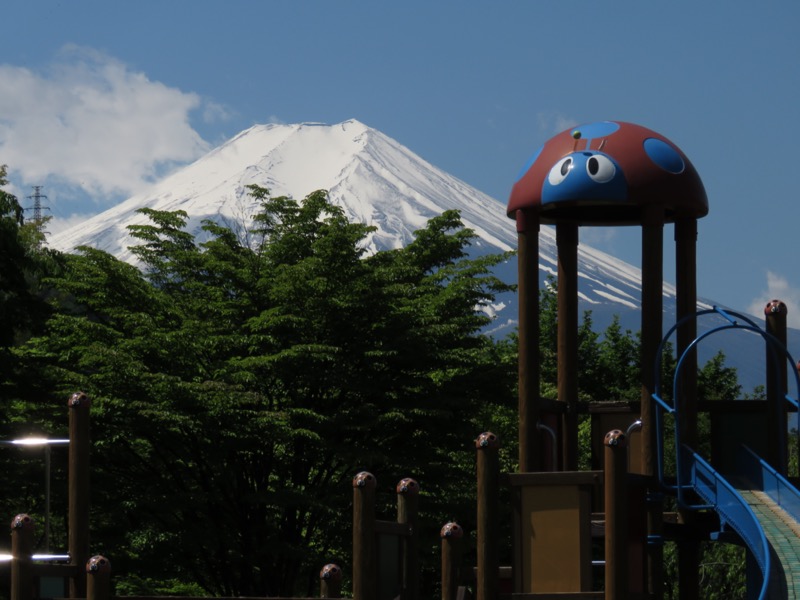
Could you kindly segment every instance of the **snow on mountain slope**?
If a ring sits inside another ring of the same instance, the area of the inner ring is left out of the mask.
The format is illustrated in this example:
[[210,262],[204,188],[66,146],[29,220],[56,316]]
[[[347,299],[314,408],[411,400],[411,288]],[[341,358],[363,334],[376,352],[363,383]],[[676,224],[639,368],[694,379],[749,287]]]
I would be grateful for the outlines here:
[[[257,207],[248,195],[246,185],[256,184],[269,188],[272,194],[300,198],[317,189],[327,189],[333,202],[343,207],[349,219],[377,227],[367,243],[370,251],[400,247],[413,239],[413,232],[446,209],[459,209],[464,223],[478,234],[475,252],[502,252],[516,248],[516,235],[513,221],[506,217],[504,205],[433,166],[397,142],[353,119],[333,126],[314,124],[282,125],[259,125],[248,129],[200,159],[154,185],[151,189],[50,238],[50,246],[67,252],[82,244],[96,247],[131,262],[134,257],[128,248],[134,241],[127,233],[126,226],[148,222],[135,210],[145,207],[161,210],[185,210],[189,215],[189,230],[199,235],[202,219],[224,220],[229,223],[245,223]],[[581,299],[590,304],[612,303],[631,308],[638,306],[639,270],[595,249],[581,245]],[[544,227],[541,234],[542,273],[556,273],[555,235],[552,228]],[[514,261],[506,268],[513,282],[516,278],[516,267]]]
[[[257,184],[268,188],[273,195],[286,195],[299,199],[318,189],[328,189],[331,200],[342,207],[350,219],[377,227],[367,242],[370,251],[400,247],[413,239],[413,232],[424,226],[427,220],[448,209],[458,209],[466,226],[472,228],[479,237],[472,249],[476,254],[514,250],[517,244],[514,222],[506,217],[504,205],[432,165],[391,138],[353,119],[339,124],[257,125],[243,132],[190,165],[165,178],[147,191],[50,238],[50,246],[68,252],[80,245],[94,246],[132,263],[134,258],[128,248],[134,241],[127,233],[127,225],[147,223],[147,218],[135,212],[140,208],[187,211],[190,231],[201,239],[200,223],[206,218],[244,227],[257,207],[247,193],[246,185]],[[602,331],[616,315],[624,327],[636,331],[640,328],[640,269],[582,243],[579,248],[579,291],[582,310],[591,309],[595,326]],[[763,363],[763,349],[757,349],[755,360],[752,343],[737,343],[725,348],[729,363],[737,367],[747,390],[764,379],[756,363]],[[512,331],[517,321],[517,303],[515,293],[499,296],[496,305],[488,310],[496,319],[488,331],[499,336]],[[540,234],[540,279],[557,272],[557,254],[554,228],[542,227]],[[675,287],[664,284],[665,329],[675,322]],[[517,260],[513,258],[497,268],[498,277],[509,282],[517,282]],[[703,353],[707,357],[717,351],[714,347]],[[710,303],[701,301],[700,308],[710,308]]]

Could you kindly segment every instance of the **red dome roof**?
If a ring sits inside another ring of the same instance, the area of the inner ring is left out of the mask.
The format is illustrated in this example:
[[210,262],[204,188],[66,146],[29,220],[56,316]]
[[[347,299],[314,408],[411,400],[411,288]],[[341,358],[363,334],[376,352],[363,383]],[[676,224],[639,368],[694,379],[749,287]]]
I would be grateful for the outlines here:
[[585,225],[633,225],[642,223],[644,207],[651,205],[663,207],[665,222],[671,222],[678,218],[700,218],[708,213],[708,203],[704,187],[694,167],[681,150],[665,137],[644,127],[630,123],[606,121],[588,124],[564,131],[547,141],[532,158],[513,187],[507,209],[508,216],[513,218],[519,209],[531,209],[539,213],[540,221],[544,223],[570,222]]

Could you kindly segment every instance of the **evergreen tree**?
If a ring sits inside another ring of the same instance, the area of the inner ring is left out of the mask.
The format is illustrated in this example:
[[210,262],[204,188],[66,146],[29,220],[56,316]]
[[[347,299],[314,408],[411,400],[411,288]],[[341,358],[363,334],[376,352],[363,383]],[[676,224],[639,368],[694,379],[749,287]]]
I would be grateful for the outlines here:
[[[0,308],[8,316],[0,347],[11,368],[4,388],[16,418],[57,435],[63,431],[64,397],[81,388],[93,397],[93,488],[115,492],[93,495],[93,538],[99,551],[113,556],[118,592],[150,594],[178,592],[260,596],[313,592],[320,565],[332,560],[350,563],[350,479],[363,468],[375,473],[380,483],[379,508],[391,510],[393,485],[404,476],[416,477],[423,489],[423,537],[436,540],[441,523],[456,517],[469,531],[474,508],[473,437],[489,428],[502,436],[504,470],[516,470],[516,339],[495,341],[480,333],[489,320],[479,309],[508,287],[491,275],[491,268],[506,256],[466,257],[473,236],[452,210],[430,220],[406,248],[366,255],[364,241],[372,229],[352,222],[319,191],[299,202],[252,186],[261,208],[246,231],[206,221],[203,228],[209,239],[201,244],[185,228],[187,214],[144,209],[151,222],[130,228],[138,243],[133,249],[145,272],[91,247],[69,255],[36,253],[14,196],[0,196],[3,236]],[[578,328],[581,401],[639,400],[640,342],[616,320],[601,334],[595,332],[589,311]],[[557,303],[552,281],[541,293],[542,395],[556,397]],[[719,355],[699,371],[702,398],[728,398],[740,392],[734,373]],[[675,361],[668,349],[663,365],[665,394],[669,397]],[[435,546],[425,550],[426,573],[439,570]],[[52,314],[29,310],[45,295],[52,304]],[[63,523],[64,501],[54,503],[55,523]],[[12,348],[32,335],[22,348]]]
[[[423,522],[432,538],[445,519],[469,512],[470,462],[453,462],[480,430],[474,418],[494,403],[509,403],[497,394],[514,376],[496,365],[495,343],[479,333],[489,319],[477,309],[507,287],[489,273],[502,256],[466,259],[466,248],[473,238],[453,210],[431,220],[406,248],[364,256],[363,241],[371,228],[351,222],[319,191],[301,201],[270,197],[264,188],[251,188],[262,206],[246,238],[216,223],[204,224],[209,240],[200,245],[184,229],[186,214],[145,210],[151,224],[130,228],[140,244],[132,250],[145,266],[145,274],[103,252],[87,248],[65,258],[65,270],[51,281],[59,296],[45,332],[19,353],[38,368],[41,389],[60,396],[80,387],[93,396],[94,488],[116,491],[111,503],[95,498],[94,536],[114,558],[120,591],[162,593],[170,581],[194,582],[205,592],[227,595],[287,595],[312,591],[320,565],[333,558],[348,563],[350,542],[349,491],[351,477],[362,468],[374,472],[385,489],[405,476],[416,477],[428,497]],[[137,579],[134,573],[148,573],[148,580]]]

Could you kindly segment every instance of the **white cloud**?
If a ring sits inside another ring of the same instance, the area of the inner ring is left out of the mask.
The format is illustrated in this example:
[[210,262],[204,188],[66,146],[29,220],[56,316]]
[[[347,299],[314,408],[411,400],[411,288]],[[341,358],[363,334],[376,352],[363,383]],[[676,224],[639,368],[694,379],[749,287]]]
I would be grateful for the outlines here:
[[765,292],[759,295],[757,299],[753,300],[748,308],[749,313],[759,316],[763,315],[765,306],[769,300],[776,299],[783,301],[786,305],[788,310],[787,319],[788,326],[794,328],[800,328],[800,288],[793,287],[785,277],[768,270],[766,274],[767,280],[767,288]]
[[548,111],[537,113],[539,127],[542,133],[548,136],[552,136],[578,124],[577,120],[562,114],[556,111]]
[[[0,63],[0,164],[8,164],[10,172],[31,184],[51,180],[77,187],[91,195],[130,194],[140,189],[175,165],[195,159],[208,150],[208,145],[190,125],[189,114],[203,105],[200,97],[151,80],[117,60],[97,52],[73,46],[63,49],[58,62],[42,72]],[[225,114],[221,107],[213,106],[208,109],[218,117]]]
[[219,103],[207,101],[205,104],[203,112],[203,120],[207,123],[211,123],[230,120],[234,115],[227,107]]

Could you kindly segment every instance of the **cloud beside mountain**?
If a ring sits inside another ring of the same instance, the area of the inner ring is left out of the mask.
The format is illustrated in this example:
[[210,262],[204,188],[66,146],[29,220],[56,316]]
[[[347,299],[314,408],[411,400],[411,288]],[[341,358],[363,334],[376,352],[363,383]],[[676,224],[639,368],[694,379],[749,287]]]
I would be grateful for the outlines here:
[[96,51],[75,46],[63,48],[59,61],[40,71],[0,63],[0,164],[7,163],[15,177],[27,184],[45,184],[73,187],[94,196],[127,195],[140,191],[179,164],[184,164],[206,153],[210,147],[190,125],[190,113],[201,109],[208,118],[219,118],[225,115],[224,107],[205,103],[199,96],[152,80],[115,59]]

